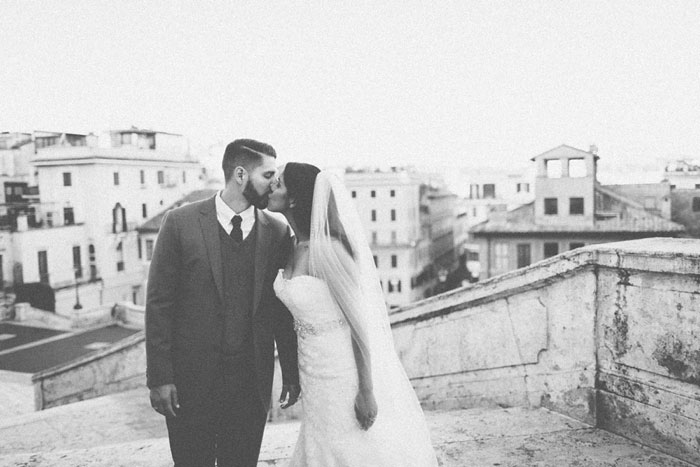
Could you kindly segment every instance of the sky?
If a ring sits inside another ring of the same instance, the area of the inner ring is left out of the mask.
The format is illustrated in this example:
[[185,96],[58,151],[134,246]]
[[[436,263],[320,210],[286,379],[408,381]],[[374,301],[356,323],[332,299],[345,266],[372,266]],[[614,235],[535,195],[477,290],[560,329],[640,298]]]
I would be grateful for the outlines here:
[[407,165],[439,167],[525,167],[531,158],[563,143],[587,150],[591,144],[598,145],[601,165],[653,166],[658,159],[700,158],[700,2],[696,0],[514,1],[268,1],[47,1],[3,0],[1,4],[0,131],[38,130],[96,132],[134,126],[187,135],[195,151],[206,153],[236,138],[249,137],[272,143],[282,161],[307,161],[323,167],[353,165]]

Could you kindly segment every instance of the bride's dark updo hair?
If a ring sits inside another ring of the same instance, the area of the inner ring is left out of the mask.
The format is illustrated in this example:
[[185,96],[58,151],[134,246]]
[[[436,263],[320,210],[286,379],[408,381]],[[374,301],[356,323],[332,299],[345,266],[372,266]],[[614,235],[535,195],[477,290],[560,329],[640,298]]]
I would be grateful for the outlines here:
[[291,210],[294,216],[298,229],[308,237],[310,233],[311,216],[315,182],[320,169],[313,165],[305,163],[289,162],[284,169],[284,183],[287,189],[288,196],[294,200],[295,204]]

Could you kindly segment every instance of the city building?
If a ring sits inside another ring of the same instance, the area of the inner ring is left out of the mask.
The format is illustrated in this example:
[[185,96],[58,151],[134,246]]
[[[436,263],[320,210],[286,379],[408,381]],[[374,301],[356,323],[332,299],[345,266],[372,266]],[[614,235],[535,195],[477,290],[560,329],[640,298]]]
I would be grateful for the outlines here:
[[57,314],[71,314],[73,309],[85,310],[122,301],[142,302],[144,292],[142,288],[144,271],[140,259],[144,253],[138,240],[137,226],[202,185],[201,168],[189,151],[187,140],[181,135],[132,128],[107,132],[101,135],[51,132],[35,132],[30,143],[29,160],[37,186],[22,186],[22,192],[7,200],[8,186],[5,187],[4,217],[0,217],[5,238],[1,257],[5,282],[14,285],[38,282],[49,285],[55,292]]
[[430,236],[429,190],[418,173],[408,168],[393,168],[385,170],[359,169],[346,169],[344,176],[345,183],[357,207],[358,213],[364,225],[377,267],[387,303],[391,307],[399,306],[421,299],[430,294],[430,288],[436,283],[436,272],[432,262]]
[[500,168],[482,168],[462,169],[462,192],[466,192],[463,204],[466,209],[469,226],[473,226],[487,220],[492,212],[512,209],[530,202],[534,199],[534,185],[535,175],[532,167],[528,167],[521,170],[504,170]]
[[664,169],[664,181],[667,181],[673,189],[700,189],[700,160],[677,160],[666,165]]
[[685,227],[671,220],[671,186],[662,184],[654,187],[611,185],[600,185],[596,178],[598,155],[594,145],[589,152],[563,145],[532,158],[536,165],[535,200],[511,211],[503,211],[472,228],[471,233],[479,246],[482,277],[488,277],[522,267],[565,251],[589,244],[661,236],[677,237],[685,233]]

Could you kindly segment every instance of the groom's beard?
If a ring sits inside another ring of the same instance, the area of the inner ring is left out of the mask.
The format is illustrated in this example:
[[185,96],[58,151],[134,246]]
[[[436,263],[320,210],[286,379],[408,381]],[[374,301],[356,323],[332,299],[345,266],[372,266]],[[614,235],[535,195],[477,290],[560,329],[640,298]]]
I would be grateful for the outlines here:
[[244,197],[254,206],[259,209],[263,209],[267,207],[269,198],[269,193],[265,192],[262,196],[256,191],[252,184],[249,179],[243,192]]

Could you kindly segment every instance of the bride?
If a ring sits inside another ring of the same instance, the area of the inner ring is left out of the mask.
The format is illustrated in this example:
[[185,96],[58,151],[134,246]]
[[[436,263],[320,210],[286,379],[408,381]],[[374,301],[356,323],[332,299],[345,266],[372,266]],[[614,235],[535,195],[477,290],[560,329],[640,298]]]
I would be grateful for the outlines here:
[[302,392],[302,421],[298,440],[289,467],[429,467],[438,466],[422,411],[412,387],[396,355],[381,287],[362,225],[350,198],[339,179],[309,164],[287,163],[269,198],[268,209],[284,214],[298,239],[286,268],[279,271],[274,286],[277,296],[293,313],[298,339],[299,367]]

